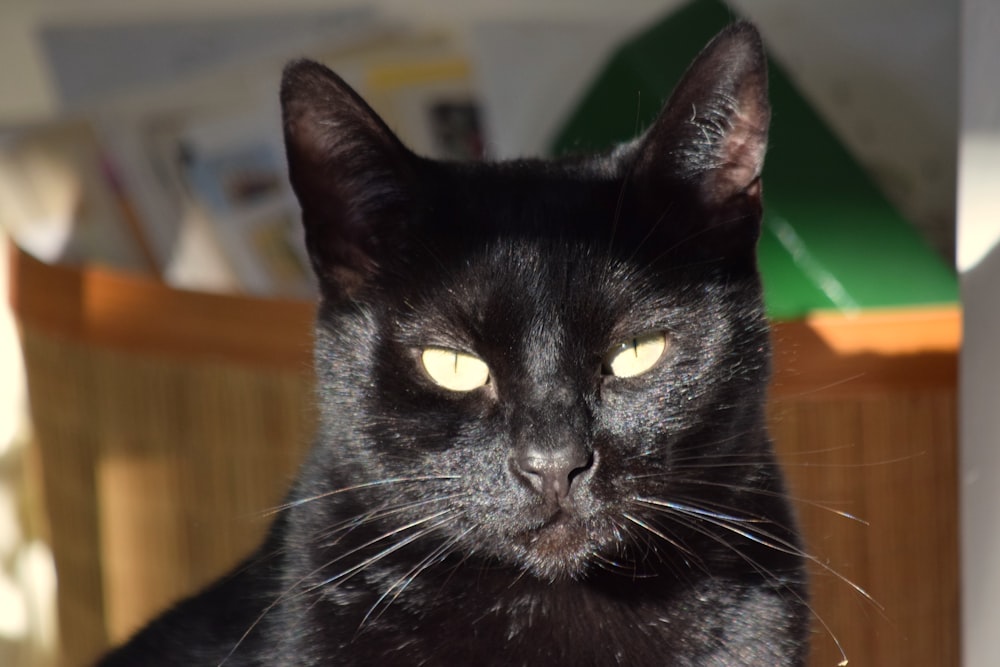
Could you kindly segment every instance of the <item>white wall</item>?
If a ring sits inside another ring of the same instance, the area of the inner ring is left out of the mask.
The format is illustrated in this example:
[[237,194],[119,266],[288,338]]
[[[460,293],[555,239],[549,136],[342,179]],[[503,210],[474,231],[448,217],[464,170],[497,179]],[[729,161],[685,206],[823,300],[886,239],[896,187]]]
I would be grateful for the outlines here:
[[963,650],[965,667],[994,667],[1000,664],[1000,531],[1000,337],[1000,66],[1000,4],[993,0],[964,0],[962,21],[961,128],[959,139],[958,265],[960,270],[965,329],[961,367],[961,497]]

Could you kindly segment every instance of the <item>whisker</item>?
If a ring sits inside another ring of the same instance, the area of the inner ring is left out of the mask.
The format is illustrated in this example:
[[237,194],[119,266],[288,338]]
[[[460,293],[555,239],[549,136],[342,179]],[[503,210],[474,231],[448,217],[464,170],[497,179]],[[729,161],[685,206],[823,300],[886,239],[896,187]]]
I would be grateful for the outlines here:
[[626,192],[632,175],[632,169],[629,169],[623,178],[621,186],[619,190],[612,221],[611,229],[609,237],[608,249],[609,251],[613,248],[619,225]]
[[[654,235],[663,222],[669,219],[670,214],[673,213],[674,205],[671,201],[657,218],[640,241],[639,241],[626,261],[630,263],[633,262],[640,251],[645,245]],[[662,253],[660,257],[665,256]]]
[[[826,621],[805,598],[770,572],[767,568],[727,541],[718,536],[713,535],[710,531],[699,531],[733,551],[763,577],[776,585],[780,586],[808,609],[811,616],[819,622],[834,643],[842,658],[837,667],[845,667],[849,662],[846,652],[839,639]],[[691,524],[692,529],[699,529]],[[853,583],[847,580],[848,585]]]
[[668,543],[680,552],[689,556],[691,560],[703,565],[700,557],[684,545],[646,522],[626,512],[621,513],[625,518]]
[[727,520],[739,523],[759,523],[767,520],[759,518],[755,518],[739,517],[692,506],[685,505],[675,502],[644,498],[635,498],[641,503],[667,508],[676,511],[684,513],[713,518],[719,520]]
[[[671,454],[671,461],[693,459],[699,459],[704,457],[713,456],[723,457],[727,455],[724,451],[714,454],[704,454],[705,450],[718,447],[739,441],[756,433],[756,431],[745,430],[715,440],[687,443],[673,450]],[[655,454],[661,454],[666,455],[666,447],[657,447],[657,448],[644,451],[637,455],[628,456],[625,460],[631,460]],[[676,457],[677,453],[687,453],[692,452],[690,457]]]
[[603,555],[598,551],[595,550],[590,552],[589,556],[595,560],[598,566],[616,574],[621,574],[621,571],[628,571],[634,574],[637,574],[634,564],[631,567],[618,562]]
[[817,565],[849,586],[876,607],[879,611],[884,613],[884,607],[860,586],[819,559],[786,540],[770,532],[756,528],[757,532],[743,526],[750,523],[758,523],[758,521],[736,517],[678,503],[644,498],[636,498],[637,502],[648,507],[667,509],[676,515],[686,515],[695,517],[759,544],[779,552],[800,557]]
[[267,517],[295,507],[336,495],[361,489],[399,483],[433,481],[457,479],[461,476],[455,475],[445,476],[428,476],[386,479],[363,483],[328,491],[312,496],[291,501],[262,512],[262,516]]
[[375,509],[331,525],[316,533],[315,537],[322,539],[328,539],[339,533],[343,533],[326,546],[331,546],[341,540],[354,529],[384,518],[405,512],[424,505],[440,502],[464,496],[469,494],[464,493],[449,494],[428,499],[395,505],[383,505]]
[[434,564],[446,558],[457,543],[473,530],[473,526],[439,545],[428,555],[402,577],[388,587],[369,609],[359,624],[356,632],[360,632],[375,610],[389,595],[395,589],[396,591],[375,618],[379,618],[403,592],[421,573]]
[[856,381],[865,377],[868,373],[858,373],[853,375],[847,376],[818,387],[810,387],[809,389],[795,392],[782,398],[790,399],[807,397]]
[[508,590],[513,590],[516,585],[527,575],[527,569],[521,569],[508,586]]
[[[846,652],[830,626],[817,612],[813,606],[801,595],[772,573],[768,569],[739,549],[729,541],[697,524],[697,522],[686,519],[683,512],[672,512],[673,519],[693,530],[705,536],[737,554],[759,574],[773,584],[779,586],[801,603],[809,610],[811,616],[819,622],[835,645],[842,658],[837,667],[846,667],[849,662]],[[876,607],[882,610],[881,606],[854,584],[831,569],[830,571],[850,585],[861,591]],[[801,557],[812,558],[807,554],[800,552]]]
[[[809,468],[832,469],[867,469],[873,467],[894,465],[912,460],[917,457],[925,454],[925,452],[916,452],[895,458],[866,462],[849,462],[841,463],[819,462],[794,462],[762,459],[758,461],[735,461],[728,463],[689,464],[674,466],[679,470],[690,470],[745,467],[752,466],[769,466],[777,468]],[[684,460],[696,461],[700,457],[692,456]],[[727,458],[724,454],[716,458]]]
[[837,509],[819,502],[781,492],[749,486],[735,485],[723,482],[685,478],[676,478],[675,481],[681,484],[689,484],[716,487],[743,493],[749,493],[768,497],[772,497],[816,508],[846,519],[859,523],[865,526],[869,526],[871,522],[845,511]]
[[704,225],[699,229],[680,239],[660,253],[653,259],[652,264],[657,264],[664,258],[683,246],[696,240],[700,237],[713,233],[718,229],[738,220],[737,216],[729,219],[723,219],[719,220],[713,224],[708,224]]
[[[449,520],[437,522],[415,534],[407,537],[394,545],[374,556],[342,572],[309,587],[303,591],[308,592],[327,586],[335,581],[341,580],[348,573],[354,574],[363,569],[372,563],[408,544],[419,537],[449,521]],[[439,518],[455,511],[450,509],[446,509],[427,517],[413,521],[370,540],[359,546],[355,547],[327,562],[320,570],[325,568],[349,556],[397,534]]]
[[217,667],[222,667],[266,616],[280,603],[293,594],[297,597],[326,586],[335,581],[339,584],[375,562],[427,534],[436,528],[449,522],[447,520],[438,522],[401,541],[376,555],[324,581],[296,592],[298,586],[333,564],[357,552],[403,531],[426,523],[453,511],[446,509],[433,515],[414,521],[371,540],[340,555],[299,578],[282,593],[267,605],[236,642]]
[[[747,432],[735,436],[698,444],[677,449],[678,452],[694,452],[689,456],[679,457],[675,456],[671,457],[671,462],[706,459],[723,458],[741,458],[752,459],[756,457],[762,460],[770,460],[772,457],[763,457],[759,452],[725,452],[705,453],[701,450],[737,441],[746,436]],[[810,450],[799,450],[781,453],[780,459],[784,460],[792,458],[799,458],[805,456],[813,456],[857,449],[856,445],[847,444]]]

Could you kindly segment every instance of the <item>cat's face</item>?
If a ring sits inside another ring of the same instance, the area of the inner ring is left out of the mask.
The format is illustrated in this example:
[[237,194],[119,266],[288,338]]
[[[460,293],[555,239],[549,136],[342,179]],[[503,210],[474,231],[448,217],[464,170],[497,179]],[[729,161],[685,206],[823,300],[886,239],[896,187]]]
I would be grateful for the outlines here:
[[640,139],[607,155],[564,161],[466,165],[433,163],[411,155],[353,92],[327,70],[308,62],[291,66],[282,92],[292,180],[302,205],[309,246],[323,294],[317,337],[317,368],[329,475],[354,491],[373,515],[403,536],[428,537],[442,551],[483,557],[530,571],[541,578],[580,577],[594,566],[640,570],[651,532],[683,546],[691,515],[669,528],[659,518],[670,503],[711,511],[700,500],[708,487],[732,484],[727,466],[697,466],[692,462],[744,456],[733,426],[758,423],[768,365],[767,337],[753,257],[760,216],[759,180],[767,120],[764,65],[755,33],[736,28],[720,36],[695,62],[655,125]]

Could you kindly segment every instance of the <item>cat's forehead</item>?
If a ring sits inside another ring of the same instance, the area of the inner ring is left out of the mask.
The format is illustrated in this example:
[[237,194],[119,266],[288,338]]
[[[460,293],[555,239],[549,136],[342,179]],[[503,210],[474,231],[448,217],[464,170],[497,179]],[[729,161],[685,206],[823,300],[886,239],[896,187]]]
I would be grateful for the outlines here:
[[429,269],[422,286],[413,283],[406,288],[411,295],[404,299],[407,319],[420,329],[430,328],[446,336],[456,331],[476,337],[487,334],[491,337],[544,342],[554,337],[580,336],[583,331],[604,337],[660,325],[664,317],[687,301],[691,291],[687,286],[665,284],[653,273],[636,264],[630,264],[590,244],[571,239],[544,239],[510,236],[494,238],[450,263],[442,262]]
[[449,262],[445,260],[431,272],[435,274],[430,280],[469,302],[495,301],[502,303],[531,301],[559,311],[559,304],[608,301],[621,290],[622,283],[641,283],[641,273],[636,266],[631,271],[626,265],[590,242],[575,238],[548,238],[519,233],[490,235],[468,242]]
[[448,234],[457,232],[471,244],[493,242],[496,238],[524,235],[533,238],[590,241],[606,244],[614,239],[616,218],[631,214],[621,204],[623,181],[613,170],[601,167],[601,161],[595,158],[562,161],[518,160],[470,165],[449,165],[432,173],[433,215],[429,223]]
[[[402,305],[404,316],[424,330],[475,332],[505,330],[511,340],[531,339],[537,332],[572,331],[574,336],[587,327],[608,336],[628,335],[642,329],[662,327],[672,310],[701,311],[710,300],[705,298],[705,287],[713,281],[701,266],[688,271],[686,257],[661,259],[664,241],[672,234],[650,235],[649,229],[657,226],[636,224],[639,211],[621,196],[626,179],[593,159],[561,162],[523,161],[476,165],[437,165],[430,173],[434,178],[427,185],[433,203],[407,225],[404,240],[377,280],[384,281],[382,292]],[[658,231],[668,230],[674,220],[659,220]]]

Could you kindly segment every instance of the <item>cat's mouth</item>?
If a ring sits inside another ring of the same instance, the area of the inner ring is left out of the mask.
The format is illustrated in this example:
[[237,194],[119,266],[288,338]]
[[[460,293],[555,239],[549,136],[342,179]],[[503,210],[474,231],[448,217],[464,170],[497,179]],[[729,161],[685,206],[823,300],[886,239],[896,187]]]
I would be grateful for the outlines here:
[[546,520],[539,526],[531,530],[533,534],[533,540],[548,532],[564,530],[568,530],[569,524],[578,523],[578,521],[571,513],[561,509],[557,509],[550,518]]
[[588,555],[592,552],[592,541],[587,527],[578,516],[561,509],[540,525],[526,531],[522,535],[521,543],[526,552],[530,569],[545,578],[557,578],[563,576],[575,577],[582,573],[586,567]]

